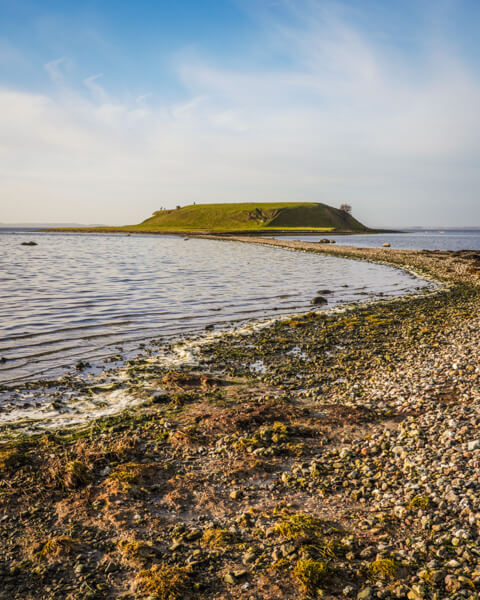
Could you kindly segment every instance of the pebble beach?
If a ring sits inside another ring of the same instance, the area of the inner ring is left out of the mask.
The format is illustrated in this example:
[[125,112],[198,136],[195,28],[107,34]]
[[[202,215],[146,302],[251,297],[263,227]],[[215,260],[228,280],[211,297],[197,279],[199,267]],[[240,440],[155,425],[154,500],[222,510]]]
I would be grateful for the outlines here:
[[[331,255],[389,264],[434,280],[439,286],[417,295],[346,306],[338,311],[312,312],[273,322],[265,328],[221,335],[197,347],[194,361],[173,367],[143,357],[129,362],[123,385],[137,394],[136,406],[81,426],[28,435],[4,431],[0,449],[0,599],[125,600],[349,598],[354,599],[480,599],[480,252],[421,251],[351,247],[304,242],[230,236],[228,240]],[[328,301],[328,289],[319,294]]]

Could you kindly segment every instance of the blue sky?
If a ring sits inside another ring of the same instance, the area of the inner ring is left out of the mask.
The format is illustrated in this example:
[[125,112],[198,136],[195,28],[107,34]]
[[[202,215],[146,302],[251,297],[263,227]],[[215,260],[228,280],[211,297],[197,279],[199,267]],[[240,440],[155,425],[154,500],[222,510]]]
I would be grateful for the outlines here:
[[205,202],[272,201],[319,201],[337,205],[349,201],[357,217],[374,226],[430,225],[480,225],[479,185],[480,181],[480,71],[478,31],[480,3],[472,0],[354,0],[339,2],[300,0],[81,2],[0,0],[0,222],[44,221],[104,222],[114,224],[139,222],[160,206]]

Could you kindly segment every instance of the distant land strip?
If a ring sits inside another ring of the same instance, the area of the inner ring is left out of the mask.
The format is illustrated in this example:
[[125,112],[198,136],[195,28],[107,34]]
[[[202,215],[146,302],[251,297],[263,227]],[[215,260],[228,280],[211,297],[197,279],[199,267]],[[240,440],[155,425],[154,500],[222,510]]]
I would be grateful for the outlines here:
[[136,233],[190,235],[220,234],[237,235],[287,235],[292,233],[299,234],[339,234],[392,232],[388,230],[377,230],[368,228],[351,215],[351,207],[347,205],[337,208],[321,203],[226,203],[222,204],[195,204],[174,209],[161,209],[139,224],[116,227],[48,227],[49,231],[101,233]]

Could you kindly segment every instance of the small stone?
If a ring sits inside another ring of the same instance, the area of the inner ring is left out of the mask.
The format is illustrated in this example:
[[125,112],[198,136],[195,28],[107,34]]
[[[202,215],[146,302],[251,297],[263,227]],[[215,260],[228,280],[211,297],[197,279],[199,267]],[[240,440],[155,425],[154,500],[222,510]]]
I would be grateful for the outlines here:
[[453,503],[457,503],[459,500],[458,496],[452,491],[454,490],[451,490],[444,496],[446,501]]
[[407,597],[410,600],[422,600],[425,596],[425,590],[423,585],[417,584],[418,585],[413,585],[410,591],[408,592]]
[[452,575],[447,575],[444,581],[446,590],[451,593],[457,592],[460,587],[461,587],[461,583]]
[[362,558],[371,558],[376,552],[376,551],[375,547],[371,546],[369,546],[367,547],[361,551],[360,556]]
[[223,578],[225,582],[226,583],[230,585],[236,585],[237,582],[233,573],[231,572],[229,572],[225,574]]
[[467,447],[468,451],[472,451],[476,450],[480,448],[480,439],[476,439],[478,440],[473,440],[469,442],[468,441]]
[[248,575],[248,571],[244,569],[240,569],[242,570],[237,570],[233,572],[233,575],[236,580],[246,576]]
[[256,549],[253,547],[249,547],[244,554],[242,560],[242,562],[247,564],[252,562],[255,560],[256,556]]
[[392,452],[394,455],[399,457],[403,459],[406,458],[407,454],[407,453],[403,447],[401,446],[396,446],[392,448]]

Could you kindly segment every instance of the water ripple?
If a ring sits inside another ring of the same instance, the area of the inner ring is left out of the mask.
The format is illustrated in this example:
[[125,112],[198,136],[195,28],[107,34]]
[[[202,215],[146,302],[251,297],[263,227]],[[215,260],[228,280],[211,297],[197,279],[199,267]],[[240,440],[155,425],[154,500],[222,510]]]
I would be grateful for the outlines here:
[[[328,306],[359,299],[399,295],[430,285],[402,271],[383,266],[331,257],[228,242],[192,239],[186,244],[181,237],[161,236],[82,235],[43,233],[13,233],[0,230],[0,357],[5,359],[0,366],[0,382],[11,383],[47,374],[55,377],[79,359],[89,359],[114,355],[119,344],[132,348],[143,341],[176,337],[210,327],[228,327],[245,321],[311,310],[310,302],[319,289],[329,289]],[[34,247],[20,246],[27,237],[39,243]]]

